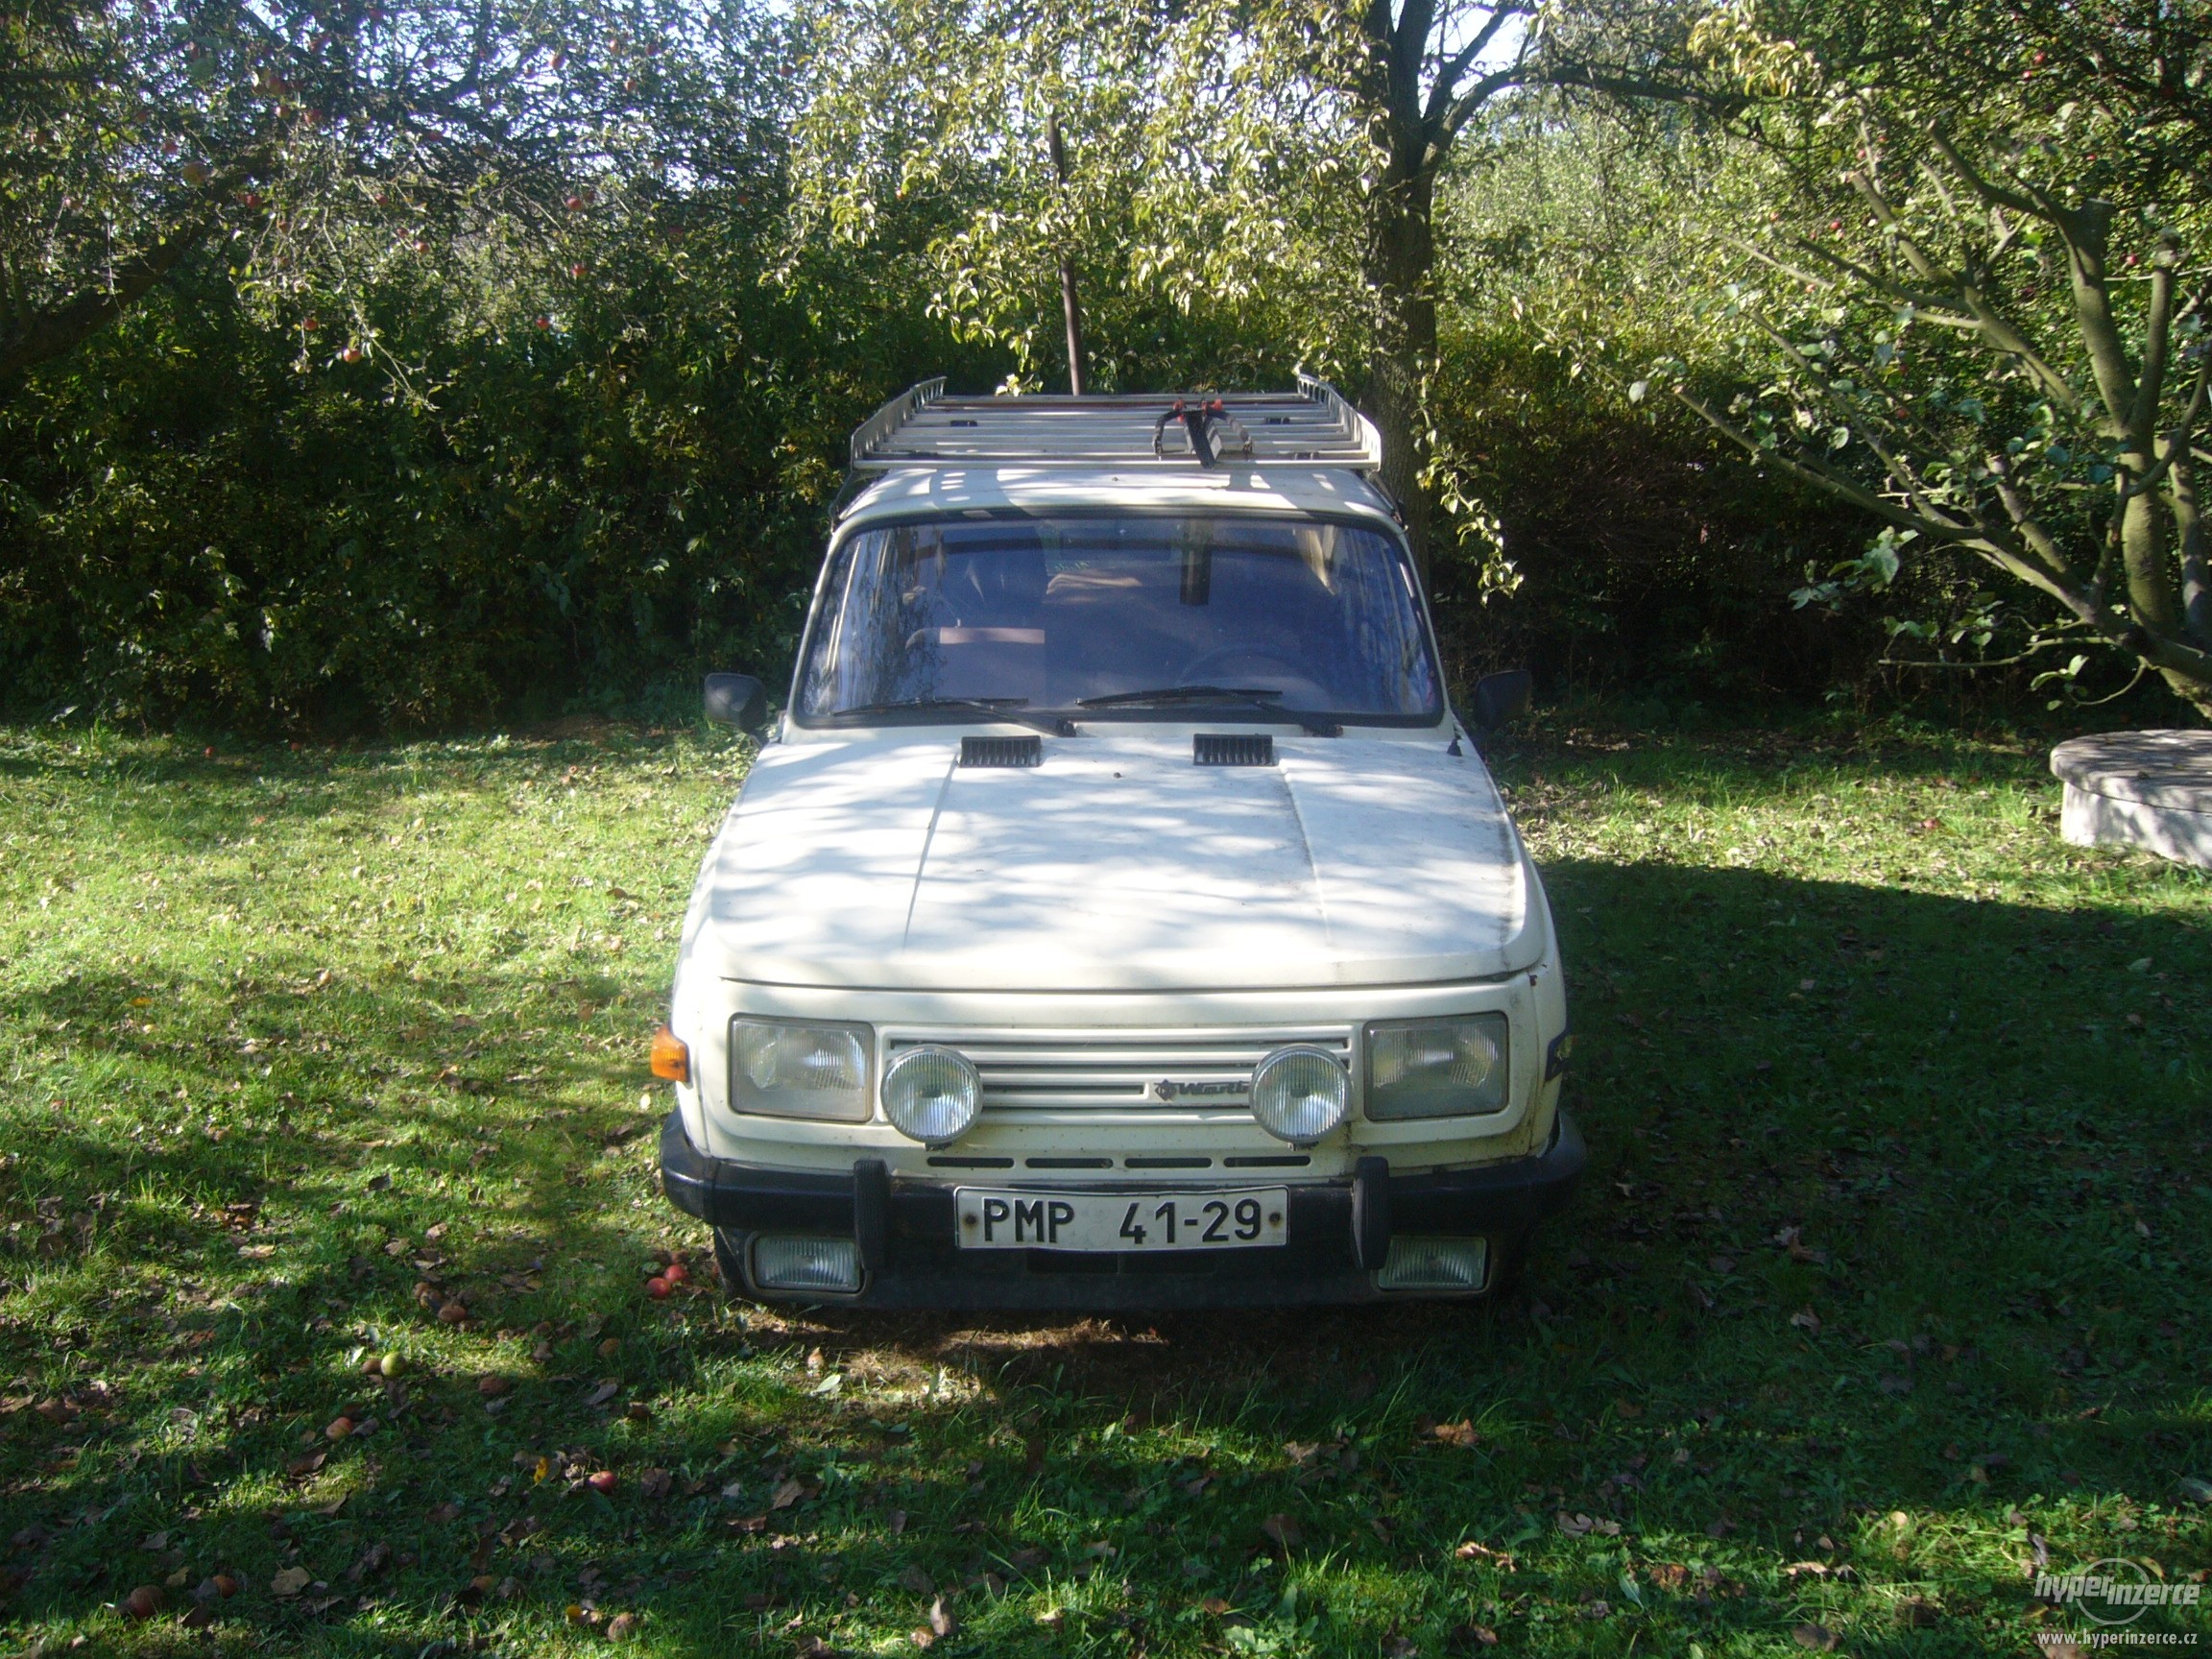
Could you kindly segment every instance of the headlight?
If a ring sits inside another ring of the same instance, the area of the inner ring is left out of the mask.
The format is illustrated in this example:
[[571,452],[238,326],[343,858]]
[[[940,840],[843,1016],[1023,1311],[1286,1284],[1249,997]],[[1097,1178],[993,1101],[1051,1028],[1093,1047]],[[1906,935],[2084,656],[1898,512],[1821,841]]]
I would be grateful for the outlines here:
[[737,1016],[731,1022],[731,1101],[735,1112],[842,1121],[863,1121],[870,1116],[869,1088],[873,1030],[868,1025],[804,1022]]
[[922,1046],[900,1051],[886,1067],[882,1090],[885,1114],[895,1128],[911,1139],[931,1146],[945,1145],[960,1138],[974,1123],[980,1108],[980,1079],[976,1069],[966,1057],[949,1048]]
[[1509,1077],[1508,1022],[1503,1013],[1486,1013],[1440,1019],[1374,1022],[1365,1029],[1367,1086],[1364,1109],[1367,1118],[1381,1120],[1493,1114],[1506,1107]]
[[1250,1089],[1250,1106],[1255,1118],[1268,1133],[1293,1144],[1311,1144],[1343,1122],[1349,1099],[1349,1076],[1336,1056],[1317,1046],[1293,1045],[1272,1052],[1253,1070]]

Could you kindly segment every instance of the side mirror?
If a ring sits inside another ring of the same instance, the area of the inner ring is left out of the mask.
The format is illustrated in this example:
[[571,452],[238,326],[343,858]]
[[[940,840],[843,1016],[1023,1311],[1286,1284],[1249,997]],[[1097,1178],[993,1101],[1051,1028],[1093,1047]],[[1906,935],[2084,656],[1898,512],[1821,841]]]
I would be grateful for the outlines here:
[[1532,695],[1532,676],[1527,670],[1512,670],[1486,675],[1475,685],[1471,700],[1474,723],[1483,732],[1494,732],[1527,712]]
[[715,673],[706,676],[704,697],[706,717],[710,721],[732,727],[757,736],[767,724],[768,711],[766,692],[761,683],[754,677],[732,673]]

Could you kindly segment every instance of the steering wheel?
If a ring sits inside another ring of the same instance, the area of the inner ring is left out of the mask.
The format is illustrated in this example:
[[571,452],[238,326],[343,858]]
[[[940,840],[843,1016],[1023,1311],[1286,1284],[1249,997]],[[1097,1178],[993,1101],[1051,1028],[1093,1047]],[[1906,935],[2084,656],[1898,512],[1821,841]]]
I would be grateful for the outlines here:
[[1287,691],[1292,686],[1279,684],[1286,680],[1309,687],[1314,684],[1299,665],[1256,645],[1233,643],[1210,649],[1183,665],[1177,676],[1178,684],[1194,685],[1215,683],[1233,684],[1248,676],[1241,673],[1231,675],[1221,671],[1235,662],[1260,664],[1264,671],[1257,675],[1259,682]]

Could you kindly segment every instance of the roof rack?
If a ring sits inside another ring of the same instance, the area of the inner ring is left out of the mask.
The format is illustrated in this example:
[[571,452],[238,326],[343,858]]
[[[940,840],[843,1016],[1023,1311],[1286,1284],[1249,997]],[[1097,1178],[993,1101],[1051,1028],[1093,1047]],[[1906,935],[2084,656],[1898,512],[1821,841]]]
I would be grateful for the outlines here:
[[883,405],[852,438],[852,467],[858,471],[969,466],[1067,466],[1183,469],[1200,463],[1187,422],[1169,412],[1220,403],[1215,420],[1236,438],[1221,447],[1238,466],[1301,465],[1374,470],[1382,464],[1379,430],[1327,383],[1301,373],[1296,393],[1233,393],[1179,398],[1169,395],[945,397],[943,376],[923,382]]

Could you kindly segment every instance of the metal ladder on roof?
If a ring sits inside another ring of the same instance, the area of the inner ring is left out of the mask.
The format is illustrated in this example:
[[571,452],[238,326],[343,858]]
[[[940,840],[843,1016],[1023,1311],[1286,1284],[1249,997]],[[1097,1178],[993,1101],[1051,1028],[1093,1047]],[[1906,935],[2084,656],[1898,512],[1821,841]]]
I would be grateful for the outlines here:
[[[852,435],[852,469],[862,473],[911,468],[996,467],[1189,468],[1200,462],[1185,421],[1161,419],[1195,399],[1168,395],[945,397],[943,376],[920,383],[886,403]],[[1205,405],[1218,404],[1222,427],[1238,434],[1238,443],[1227,445],[1230,466],[1300,466],[1376,470],[1382,462],[1378,429],[1327,383],[1300,373],[1295,393],[1232,393],[1204,396]]]

